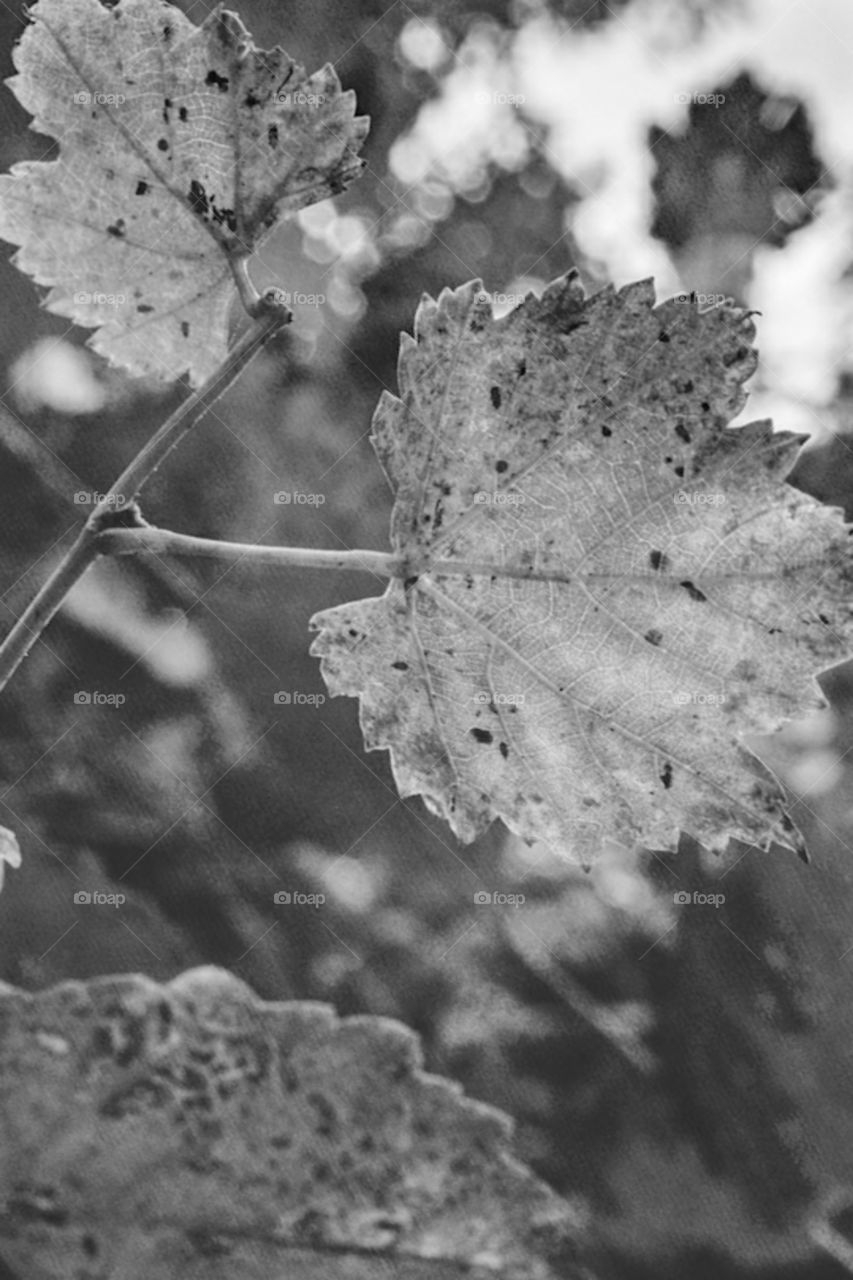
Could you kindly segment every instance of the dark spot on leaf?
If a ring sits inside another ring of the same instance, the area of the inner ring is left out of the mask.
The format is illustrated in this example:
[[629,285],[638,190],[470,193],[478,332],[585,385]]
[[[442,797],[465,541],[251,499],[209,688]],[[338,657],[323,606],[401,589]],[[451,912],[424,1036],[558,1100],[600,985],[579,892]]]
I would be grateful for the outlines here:
[[190,325],[188,321],[185,320],[181,322],[181,331],[182,335],[185,339],[189,337],[190,329]]
[[502,398],[500,388],[496,386],[491,386],[490,393],[491,403],[495,409],[500,409],[502,401]]
[[690,444],[691,440],[690,435],[683,423],[680,422],[676,425],[675,430],[676,435],[686,443]]
[[140,313],[151,313],[155,308],[151,305],[142,303],[143,304],[138,304],[136,309]]
[[418,575],[415,575],[408,578],[404,581],[404,590],[408,591],[417,583],[418,579]]
[[271,124],[268,129],[267,133],[269,145],[273,148],[277,147],[279,139],[279,133],[277,125]]
[[710,412],[710,403],[707,401],[701,401],[700,407],[703,412]]
[[645,633],[644,638],[647,642],[654,646],[658,646],[661,642],[662,638],[662,633],[656,629],[651,629]]
[[505,460],[498,460],[495,465],[495,470],[499,473],[503,473],[507,471],[508,467],[508,462]]
[[396,661],[391,664],[393,669],[404,671],[409,669],[409,665],[407,662],[400,660],[401,661]]
[[830,620],[824,613],[819,613],[818,616],[820,621],[825,625],[830,626]]
[[203,186],[194,178],[191,182],[188,196],[191,209],[195,213],[205,218],[209,215],[209,202]]
[[171,24],[166,24],[163,28],[163,34],[164,40],[169,41],[172,35],[173,31]]
[[660,776],[662,782],[665,788],[670,789],[672,782],[672,766],[668,761],[664,766]]
[[221,92],[227,92],[229,87],[229,81],[227,77],[223,77],[218,74],[215,69],[211,69],[205,78],[205,84],[209,86],[215,85]]
[[170,123],[169,114],[172,104],[171,98],[164,99],[163,118],[165,124],[167,125]]
[[658,336],[658,341],[665,343],[667,343],[671,340],[669,334],[664,331],[661,331]]
[[108,234],[116,238],[123,238],[125,234],[125,223],[123,219],[119,218],[116,222],[106,228]]
[[652,550],[649,555],[649,559],[652,569],[659,570],[668,567],[668,558],[664,553],[659,550]]
[[687,591],[691,599],[697,602],[707,602],[707,597],[691,581],[687,580],[678,584]]
[[517,366],[517,377],[522,377],[526,375],[527,369],[527,364],[525,359],[521,359]]
[[179,108],[179,117],[182,122],[186,122],[188,118],[188,111],[186,107],[183,106]]
[[501,741],[499,745],[499,749],[502,756],[505,760],[508,757],[509,751],[508,745],[505,741]]
[[246,107],[251,109],[261,105],[261,101],[252,90],[249,90],[244,100],[244,104]]
[[478,728],[474,728],[469,731],[478,743],[485,744],[491,744],[493,740],[493,736],[490,731]]
[[150,189],[149,185],[145,181],[141,180],[137,183],[135,194],[138,196],[142,196],[148,193]]
[[612,429],[606,425],[602,425],[601,430],[602,436],[607,437],[612,437]]
[[683,478],[685,473],[685,469],[683,465],[678,465],[673,468],[674,472],[679,478]]
[[169,149],[169,145],[168,140],[164,138],[160,138],[157,143],[158,149],[164,152]]

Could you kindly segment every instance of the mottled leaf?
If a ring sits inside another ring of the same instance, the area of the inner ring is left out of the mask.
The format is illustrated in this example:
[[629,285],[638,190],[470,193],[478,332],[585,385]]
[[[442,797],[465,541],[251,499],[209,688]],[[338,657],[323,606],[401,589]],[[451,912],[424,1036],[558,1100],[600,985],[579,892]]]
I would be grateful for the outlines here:
[[572,274],[496,321],[477,281],[420,303],[413,339],[403,335],[399,365],[400,399],[385,393],[374,418],[374,442],[395,492],[392,546],[408,567],[406,580],[392,579],[384,595],[331,609],[314,617],[316,653],[331,693],[359,696],[366,746],[388,749],[401,795],[421,794],[464,841],[473,839],[498,817],[525,839],[543,839],[586,860],[604,838],[673,849],[680,828],[716,849],[730,836],[803,848],[778,783],[741,744],[742,735],[767,731],[821,702],[812,674],[847,655],[851,633],[849,534],[839,514],[782,483],[802,440],[758,422],[732,430],[727,425],[745,403],[743,384],[756,365],[749,313],[725,305],[704,313],[678,298],[655,307],[651,281],[587,298]]
[[98,330],[90,341],[95,350],[134,373],[174,378],[188,370],[194,384],[203,381],[226,357],[229,306],[235,294],[233,275],[278,218],[341,191],[358,173],[362,163],[355,155],[367,131],[367,118],[354,118],[354,93],[343,91],[331,65],[309,76],[280,49],[258,50],[237,16],[218,6],[199,27],[165,0],[40,0],[30,11],[31,22],[14,54],[18,74],[9,82],[39,131],[60,141],[59,159],[18,163],[0,182],[0,236],[20,246],[14,263],[49,288],[47,308]]
[[459,1275],[542,1280],[576,1275],[572,1254],[576,1225],[567,1205],[508,1155],[508,1126],[503,1114],[463,1098],[458,1085],[421,1073],[416,1036],[396,1022],[369,1016],[338,1019],[327,1006],[310,1003],[265,1004],[224,970],[192,969],[164,987],[137,975],[63,984],[37,995],[0,987],[0,1258],[30,1280],[193,1280],[289,1280],[393,1276],[398,1280],[444,1280]]

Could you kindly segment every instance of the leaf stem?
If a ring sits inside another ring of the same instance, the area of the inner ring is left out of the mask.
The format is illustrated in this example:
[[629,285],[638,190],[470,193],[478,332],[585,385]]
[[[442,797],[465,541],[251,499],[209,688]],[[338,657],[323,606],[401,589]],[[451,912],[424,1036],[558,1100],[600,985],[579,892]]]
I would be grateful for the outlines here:
[[161,556],[173,555],[209,558],[228,565],[243,562],[283,568],[300,568],[363,571],[386,577],[404,577],[407,571],[404,561],[388,553],[365,550],[333,551],[315,548],[275,546],[224,541],[188,535],[147,525],[143,527],[105,529],[97,537],[97,550],[99,554],[122,556],[150,554]]
[[237,342],[219,368],[204,385],[186,399],[146,443],[95,507],[73,544],[33,598],[0,645],[0,691],[4,687],[57,612],[73,586],[102,552],[99,541],[104,529],[121,524],[145,527],[135,502],[142,486],[154,474],[170,451],[192,430],[250,363],[268,340],[291,319],[291,313],[268,296],[261,298],[252,326]]

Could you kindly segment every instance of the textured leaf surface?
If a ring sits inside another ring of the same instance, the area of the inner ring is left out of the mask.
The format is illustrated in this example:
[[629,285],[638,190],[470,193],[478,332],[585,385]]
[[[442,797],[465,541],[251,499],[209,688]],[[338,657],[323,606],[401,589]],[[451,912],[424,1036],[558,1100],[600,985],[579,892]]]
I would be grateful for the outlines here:
[[50,289],[47,308],[97,330],[93,349],[135,373],[174,378],[189,369],[193,383],[203,381],[226,355],[228,310],[235,293],[230,263],[248,254],[280,214],[292,212],[339,192],[362,168],[356,153],[367,131],[367,118],[354,118],[354,93],[344,92],[330,64],[310,77],[280,49],[258,51],[237,16],[217,8],[199,28],[178,9],[160,0],[41,0],[30,10],[31,22],[14,54],[18,74],[9,82],[39,131],[61,142],[58,160],[19,163],[0,182],[0,236],[21,246],[14,263]]
[[524,838],[543,839],[587,859],[604,837],[661,848],[674,847],[679,828],[720,849],[729,836],[802,848],[779,785],[740,744],[741,735],[763,732],[821,702],[812,672],[845,657],[851,645],[850,552],[843,518],[783,483],[802,438],[773,432],[767,422],[727,428],[746,400],[742,384],[755,368],[754,329],[747,312],[723,306],[707,313],[676,299],[655,307],[651,281],[585,298],[577,279],[568,275],[497,321],[477,281],[420,304],[413,338],[402,337],[399,369],[400,399],[385,394],[374,419],[374,443],[396,494],[391,542],[411,567],[406,582],[393,579],[384,595],[327,610],[313,618],[316,653],[331,693],[359,696],[366,746],[388,749],[401,795],[421,794],[464,841],[472,840],[497,816]]
[[137,975],[67,984],[33,996],[6,986],[0,998],[0,1258],[32,1280],[73,1276],[104,1280],[164,1280],[211,1277],[233,1280],[392,1276],[405,1280],[503,1276],[536,1280],[575,1274],[569,1259],[574,1226],[566,1204],[507,1155],[507,1122],[499,1112],[463,1099],[457,1085],[420,1073],[416,1037],[400,1024],[374,1017],[336,1018],[328,1007],[309,1003],[265,1004],[222,969],[191,970],[164,987]]

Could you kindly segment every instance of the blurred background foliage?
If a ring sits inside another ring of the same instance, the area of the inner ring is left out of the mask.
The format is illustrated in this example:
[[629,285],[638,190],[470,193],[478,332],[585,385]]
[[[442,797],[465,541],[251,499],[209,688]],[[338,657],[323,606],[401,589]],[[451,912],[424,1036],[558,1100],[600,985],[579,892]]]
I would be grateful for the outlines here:
[[[736,847],[717,865],[684,836],[676,856],[605,849],[590,872],[495,832],[465,849],[417,801],[398,800],[385,756],[363,752],[353,701],[276,704],[275,691],[323,694],[306,627],[315,610],[384,588],[359,576],[164,562],[104,564],[89,572],[3,698],[0,726],[0,820],[18,833],[25,857],[0,899],[0,978],[28,988],[106,972],[141,971],[162,979],[203,961],[227,966],[269,999],[310,998],[404,1020],[423,1035],[428,1065],[516,1117],[518,1153],[589,1214],[589,1270],[601,1279],[845,1276],[846,1207],[853,1202],[853,881],[853,679],[845,666],[823,680],[833,708],[788,727],[761,751],[785,781],[814,858],[808,867],[783,852]],[[574,265],[591,289],[654,274],[660,296],[693,291],[709,306],[726,296],[758,310],[762,356],[748,412],[809,436],[794,477],[803,488],[853,514],[853,440],[850,278],[853,271],[853,14],[847,0],[819,0],[781,10],[771,0],[314,0],[242,0],[239,12],[260,45],[282,44],[311,70],[329,59],[372,120],[365,175],[343,198],[309,209],[275,235],[252,266],[256,281],[326,298],[322,305],[297,307],[295,322],[171,458],[146,491],[144,513],[155,523],[209,536],[330,547],[386,547],[390,494],[367,439],[378,394],[395,388],[396,346],[422,295],[481,276],[499,312]],[[87,508],[74,495],[102,491],[185,391],[128,380],[90,356],[83,332],[39,309],[39,289],[0,260],[0,398],[2,602],[7,626],[62,552]],[[54,155],[7,91],[1,95],[0,164]],[[24,13],[3,5],[0,26],[6,73]],[[324,908],[273,905],[277,889],[326,894]],[[79,889],[126,893],[121,909],[75,904]],[[522,908],[477,906],[478,890],[525,894]],[[723,905],[678,907],[677,892],[724,894]],[[819,1222],[836,1225],[836,1259],[813,1242]],[[122,707],[74,702],[78,691],[123,694]],[[323,504],[274,504],[280,490],[322,494]],[[213,7],[202,0],[180,2],[197,22]]]

